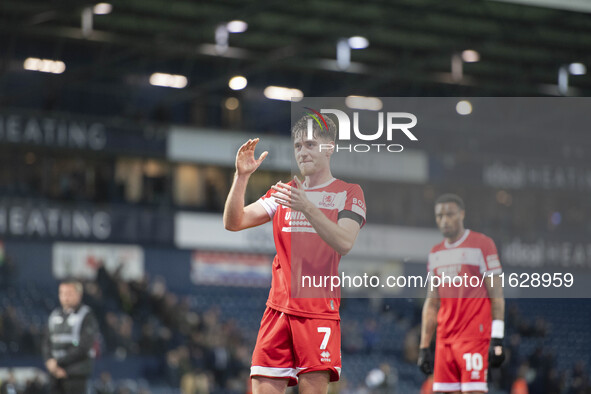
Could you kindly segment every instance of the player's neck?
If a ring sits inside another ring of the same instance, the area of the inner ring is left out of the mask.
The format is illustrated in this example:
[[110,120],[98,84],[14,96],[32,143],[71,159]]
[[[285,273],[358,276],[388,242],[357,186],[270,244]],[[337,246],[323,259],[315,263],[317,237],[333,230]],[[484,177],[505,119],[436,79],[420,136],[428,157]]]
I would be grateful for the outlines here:
[[313,188],[319,185],[321,185],[331,180],[333,177],[329,168],[325,171],[321,171],[319,172],[305,177],[305,183],[306,188]]
[[464,228],[462,228],[458,233],[456,236],[450,238],[446,238],[448,244],[453,244],[459,240],[464,236],[466,229]]

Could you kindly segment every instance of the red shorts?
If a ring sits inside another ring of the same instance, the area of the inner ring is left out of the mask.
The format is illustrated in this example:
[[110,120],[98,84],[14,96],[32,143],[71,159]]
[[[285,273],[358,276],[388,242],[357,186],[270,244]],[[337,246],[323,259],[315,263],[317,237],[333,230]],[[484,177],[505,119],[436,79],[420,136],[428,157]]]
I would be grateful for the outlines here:
[[434,392],[451,392],[456,391],[469,392],[473,391],[482,392],[488,392],[487,380],[488,364],[488,355],[490,343],[490,339],[478,339],[474,340],[463,340],[447,343],[443,341],[436,341],[436,346],[434,366],[433,389]]
[[339,320],[308,318],[286,314],[267,307],[262,319],[261,324],[252,358],[251,376],[260,376],[274,378],[289,378],[288,386],[297,385],[299,374],[316,371],[328,371],[330,375],[330,382],[339,380],[341,369],[341,336]]

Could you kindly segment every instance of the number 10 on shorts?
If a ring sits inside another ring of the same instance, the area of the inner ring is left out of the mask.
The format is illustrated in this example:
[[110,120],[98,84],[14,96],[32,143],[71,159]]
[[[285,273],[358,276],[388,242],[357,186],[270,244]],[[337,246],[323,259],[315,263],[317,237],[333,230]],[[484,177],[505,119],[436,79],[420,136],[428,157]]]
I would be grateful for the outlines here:
[[320,346],[321,351],[322,350],[326,349],[331,332],[331,328],[329,327],[317,327],[318,334],[319,333],[324,333],[324,337]]
[[464,353],[463,357],[466,363],[466,371],[470,371],[473,370],[478,371],[482,370],[483,366],[483,358],[481,354],[479,353]]

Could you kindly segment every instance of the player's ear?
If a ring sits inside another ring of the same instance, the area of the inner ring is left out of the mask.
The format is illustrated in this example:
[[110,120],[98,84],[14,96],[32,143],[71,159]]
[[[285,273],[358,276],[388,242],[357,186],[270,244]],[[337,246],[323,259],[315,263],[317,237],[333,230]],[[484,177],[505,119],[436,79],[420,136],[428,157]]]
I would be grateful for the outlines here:
[[324,147],[326,147],[322,149],[325,153],[329,159],[334,152],[335,143],[334,141],[330,141],[328,142],[323,144]]
[[465,210],[460,210],[459,214],[460,216],[461,221],[463,222],[465,217]]

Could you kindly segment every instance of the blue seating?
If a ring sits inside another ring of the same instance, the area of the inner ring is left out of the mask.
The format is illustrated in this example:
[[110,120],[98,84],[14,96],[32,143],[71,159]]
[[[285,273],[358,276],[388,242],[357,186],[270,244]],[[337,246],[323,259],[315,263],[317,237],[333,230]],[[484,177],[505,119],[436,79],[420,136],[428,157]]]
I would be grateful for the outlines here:
[[[406,363],[402,357],[404,339],[408,331],[419,323],[417,318],[420,305],[415,300],[403,299],[388,299],[381,303],[364,299],[343,299],[341,315],[344,322],[357,322],[362,333],[366,320],[371,319],[376,321],[376,332],[379,337],[376,349],[369,354],[363,352],[343,355],[343,374],[352,387],[363,385],[368,372],[383,363],[389,363],[399,377],[398,392],[417,392],[424,378],[414,364]],[[527,358],[539,348],[554,354],[556,367],[563,371],[570,371],[577,360],[583,361],[587,366],[591,365],[591,338],[588,334],[588,328],[591,324],[591,303],[587,300],[543,300],[524,299],[507,301],[507,310],[516,307],[523,321],[533,327],[529,334],[522,333],[519,351],[520,357]],[[190,309],[202,314],[211,308],[219,308],[221,321],[235,320],[248,344],[254,343],[268,294],[268,289],[210,286],[196,286],[189,294],[178,294],[179,298],[187,297]],[[4,311],[9,306],[15,307],[18,320],[23,326],[44,329],[49,312],[57,303],[53,289],[36,288],[34,285],[0,291],[0,305]],[[161,359],[144,357],[128,357],[123,363],[108,355],[100,360],[98,365],[101,369],[111,371],[114,378],[119,380],[151,377],[145,372],[159,370]],[[0,341],[0,362],[6,363],[8,359],[14,365],[20,364],[19,360],[31,360],[19,354],[19,345],[8,341]],[[534,333],[538,319],[544,319],[547,334]],[[515,326],[515,322],[507,321],[507,336],[520,332],[520,327]],[[168,392],[166,388],[151,387],[153,393]],[[134,337],[139,337],[141,327],[134,325]]]

